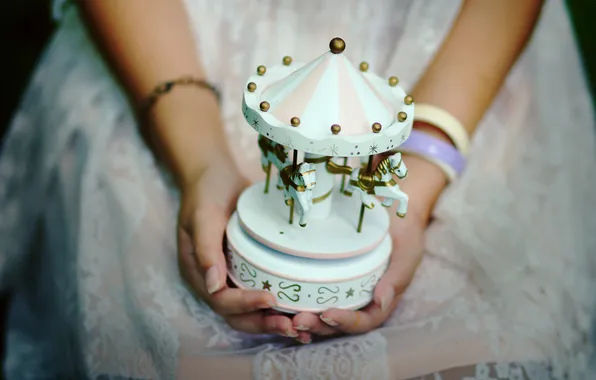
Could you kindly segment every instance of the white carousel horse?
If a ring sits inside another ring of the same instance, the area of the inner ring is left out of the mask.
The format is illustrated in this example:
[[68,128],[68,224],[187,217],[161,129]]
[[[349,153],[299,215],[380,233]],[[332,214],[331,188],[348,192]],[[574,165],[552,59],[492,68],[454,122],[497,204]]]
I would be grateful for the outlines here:
[[351,171],[349,184],[344,193],[350,197],[354,191],[359,191],[361,198],[361,202],[368,208],[374,208],[374,195],[383,197],[382,205],[390,208],[396,199],[399,203],[396,214],[402,218],[406,215],[408,204],[408,195],[401,190],[393,178],[392,174],[396,174],[399,179],[403,179],[407,176],[408,170],[402,158],[402,154],[398,152],[388,157],[381,161],[375,170],[372,175],[365,175],[365,169],[356,168]]
[[277,169],[278,173],[277,189],[283,189],[283,184],[279,173],[286,167],[291,164],[288,155],[288,151],[284,146],[273,141],[259,134],[258,143],[261,153],[261,162],[263,170],[267,176],[266,178],[265,193],[268,192],[272,163]]
[[298,165],[294,171],[292,165],[283,168],[280,174],[284,187],[284,197],[287,205],[293,204],[295,211],[300,216],[299,225],[304,228],[307,224],[307,217],[312,205],[312,191],[316,183],[315,168],[313,164],[303,162]]

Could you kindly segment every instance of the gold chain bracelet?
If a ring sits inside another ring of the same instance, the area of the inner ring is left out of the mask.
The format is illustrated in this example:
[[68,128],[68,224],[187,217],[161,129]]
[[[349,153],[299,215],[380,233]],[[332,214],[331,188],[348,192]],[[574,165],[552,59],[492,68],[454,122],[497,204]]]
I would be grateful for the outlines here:
[[195,86],[211,91],[215,95],[219,104],[220,101],[220,93],[213,85],[203,80],[190,76],[186,76],[164,82],[155,87],[140,107],[141,115],[147,116],[148,113],[160,97],[170,92],[174,87],[179,85],[188,86],[188,85]]

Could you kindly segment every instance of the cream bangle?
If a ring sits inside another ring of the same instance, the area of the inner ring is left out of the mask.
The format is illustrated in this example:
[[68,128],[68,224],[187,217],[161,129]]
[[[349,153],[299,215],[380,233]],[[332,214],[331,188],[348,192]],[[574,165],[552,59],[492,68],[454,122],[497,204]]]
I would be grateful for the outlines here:
[[469,150],[470,140],[467,132],[461,123],[454,117],[446,111],[438,107],[427,104],[416,104],[414,120],[427,123],[441,130],[450,138],[457,149],[462,155],[467,156]]

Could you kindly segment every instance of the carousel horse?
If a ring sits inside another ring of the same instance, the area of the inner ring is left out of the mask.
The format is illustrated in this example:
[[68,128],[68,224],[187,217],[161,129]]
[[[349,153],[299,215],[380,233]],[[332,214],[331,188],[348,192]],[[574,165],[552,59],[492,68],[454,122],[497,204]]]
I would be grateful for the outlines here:
[[312,191],[316,183],[315,168],[313,164],[303,162],[298,165],[294,171],[293,165],[289,165],[281,170],[280,175],[284,188],[284,196],[286,205],[294,205],[295,210],[300,217],[299,224],[302,228],[307,225],[307,216],[312,206]]
[[351,196],[354,191],[359,191],[362,204],[366,207],[370,209],[374,207],[374,195],[383,197],[382,205],[390,208],[396,199],[399,203],[396,214],[402,218],[406,215],[408,203],[408,196],[404,192],[400,190],[392,175],[396,174],[399,179],[403,179],[407,176],[408,170],[399,152],[382,160],[371,175],[366,175],[366,168],[353,168],[346,166],[340,166],[330,161],[327,164],[328,171],[338,174],[347,174],[351,176],[347,188],[344,192],[345,195]]
[[[263,170],[266,174],[266,183],[264,192],[268,193],[270,179],[271,167],[272,163],[276,167],[279,173],[286,167],[291,164],[289,159],[287,150],[284,146],[273,141],[262,135],[259,135],[258,141],[258,145],[261,151],[261,163]],[[280,190],[284,187],[279,174],[278,174],[277,188]]]

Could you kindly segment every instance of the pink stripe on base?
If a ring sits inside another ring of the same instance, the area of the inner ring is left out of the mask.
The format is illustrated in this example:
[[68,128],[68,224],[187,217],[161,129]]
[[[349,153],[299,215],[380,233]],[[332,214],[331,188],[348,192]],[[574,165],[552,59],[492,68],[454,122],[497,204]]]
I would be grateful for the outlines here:
[[336,279],[306,279],[298,277],[293,277],[273,271],[266,269],[262,266],[249,259],[245,256],[241,254],[235,246],[228,240],[227,244],[234,252],[236,254],[249,263],[255,267],[266,273],[282,278],[299,282],[314,283],[340,283],[362,278],[366,277],[372,274],[380,268],[388,264],[391,257],[389,254],[387,259],[373,269],[363,274],[353,276],[344,278]]
[[380,239],[365,247],[359,250],[349,251],[339,254],[334,254],[315,252],[309,253],[288,248],[271,242],[254,233],[240,218],[238,218],[240,225],[245,232],[255,240],[264,245],[275,250],[291,255],[305,258],[329,260],[336,259],[342,259],[354,257],[372,251],[380,245],[385,238],[384,234]]

